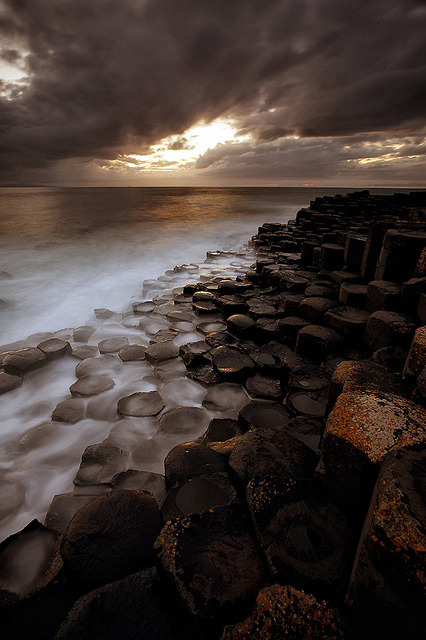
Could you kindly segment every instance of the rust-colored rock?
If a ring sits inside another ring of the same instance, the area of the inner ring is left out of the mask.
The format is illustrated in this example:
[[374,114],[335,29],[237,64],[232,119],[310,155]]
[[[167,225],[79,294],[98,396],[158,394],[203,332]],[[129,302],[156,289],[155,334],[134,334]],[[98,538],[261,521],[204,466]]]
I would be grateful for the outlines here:
[[318,640],[322,639],[333,640],[343,640],[342,624],[337,610],[327,603],[316,600],[314,596],[305,593],[289,586],[274,585],[260,591],[256,601],[256,606],[251,616],[234,627],[226,629],[221,640]]
[[337,491],[343,494],[346,503],[361,506],[371,497],[379,466],[389,452],[404,446],[423,442],[426,438],[426,410],[408,399],[389,393],[373,391],[369,392],[358,391],[345,393],[340,395],[328,419],[321,448],[322,455],[321,468]]
[[426,326],[418,328],[415,332],[414,336],[404,369],[404,375],[408,376],[411,375],[418,376],[426,365]]

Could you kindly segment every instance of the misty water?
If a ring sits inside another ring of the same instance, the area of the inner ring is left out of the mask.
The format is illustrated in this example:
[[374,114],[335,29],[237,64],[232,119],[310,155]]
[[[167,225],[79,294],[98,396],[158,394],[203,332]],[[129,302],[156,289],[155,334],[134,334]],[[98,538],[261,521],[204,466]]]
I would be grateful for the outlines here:
[[[96,347],[100,340],[116,336],[128,338],[129,343],[149,344],[150,337],[168,325],[166,314],[174,307],[171,301],[141,316],[133,315],[131,303],[171,295],[172,290],[194,280],[243,273],[254,259],[247,243],[262,222],[286,222],[315,196],[348,191],[342,189],[208,188],[5,188],[0,191],[0,315],[2,352],[14,346],[34,346],[50,334],[70,341],[74,347],[72,328],[91,324],[96,330],[87,343]],[[20,529],[36,516],[41,522],[54,495],[73,490],[73,483],[85,446],[106,440],[124,449],[118,470],[130,468],[162,473],[164,456],[174,445],[200,436],[213,416],[234,415],[249,398],[239,385],[229,385],[220,390],[220,401],[209,396],[207,389],[188,379],[179,359],[155,368],[145,362],[122,363],[115,353],[108,356],[97,354],[96,367],[104,367],[115,383],[112,389],[84,400],[84,418],[73,424],[50,421],[55,405],[69,397],[69,388],[76,380],[76,366],[81,362],[69,355],[25,376],[22,387],[0,396],[0,540]],[[204,412],[199,424],[180,432],[168,433],[158,427],[158,418],[118,419],[117,400],[134,392],[159,390],[167,412],[181,406],[197,407]],[[203,339],[193,320],[176,324],[179,333],[174,342],[178,345]],[[115,314],[108,318],[95,318],[94,309],[107,308]],[[228,252],[211,256],[205,263],[207,250]]]

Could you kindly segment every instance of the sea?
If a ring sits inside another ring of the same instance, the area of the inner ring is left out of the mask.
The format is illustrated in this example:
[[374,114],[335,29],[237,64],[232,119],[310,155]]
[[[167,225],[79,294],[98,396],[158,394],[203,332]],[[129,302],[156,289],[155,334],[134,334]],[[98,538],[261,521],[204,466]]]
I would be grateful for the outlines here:
[[[0,352],[17,345],[34,344],[53,333],[66,339],[76,327],[90,325],[98,327],[91,344],[116,333],[119,323],[98,321],[93,309],[107,309],[119,319],[134,302],[149,300],[178,278],[180,286],[212,268],[211,264],[203,267],[207,252],[218,251],[216,273],[235,275],[247,268],[253,258],[247,250],[247,243],[263,222],[286,222],[317,196],[349,192],[354,188],[191,188],[91,188],[9,187],[0,190]],[[57,403],[69,396],[69,387],[75,380],[76,359],[68,357],[48,367],[25,375],[23,386],[0,397],[0,540],[22,528],[33,518],[43,519],[54,495],[73,490],[73,480],[85,447],[109,437],[118,398],[128,393],[159,388],[167,399],[167,409],[180,405],[202,406],[203,389],[185,379],[180,371],[171,371],[172,382],[153,383],[153,378],[128,364],[125,375],[117,369],[114,389],[101,394],[101,401],[88,400],[86,418],[75,425],[50,422],[50,416]],[[140,437],[150,440],[151,451],[142,468],[154,472],[161,472],[163,457],[174,444],[188,440],[188,433],[173,442],[150,431],[149,423]],[[134,437],[135,420],[130,427],[119,426],[122,447]],[[130,343],[139,341],[138,329],[130,318],[125,326]],[[372,193],[394,193],[393,189],[374,189]],[[188,332],[187,341],[200,339],[199,335]],[[232,404],[238,393],[231,390],[228,400]]]

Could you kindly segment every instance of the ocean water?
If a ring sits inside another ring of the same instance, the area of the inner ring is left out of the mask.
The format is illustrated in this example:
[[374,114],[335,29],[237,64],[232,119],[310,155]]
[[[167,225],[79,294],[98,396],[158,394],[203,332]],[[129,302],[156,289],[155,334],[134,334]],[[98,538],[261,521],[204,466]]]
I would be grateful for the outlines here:
[[[151,335],[168,324],[159,309],[143,318],[133,316],[130,303],[151,299],[195,279],[228,274],[233,277],[247,269],[254,257],[246,243],[263,222],[285,222],[317,195],[333,195],[346,189],[234,188],[5,188],[0,190],[0,336],[0,346],[20,341],[41,332],[57,332],[66,339],[72,340],[72,328],[89,324],[97,329],[88,344],[96,346],[101,339],[122,335],[132,343],[148,343]],[[115,385],[113,389],[85,401],[85,417],[74,425],[51,421],[51,414],[58,403],[69,397],[69,388],[76,379],[75,368],[79,361],[69,356],[25,376],[22,387],[0,396],[0,540],[24,527],[33,517],[43,520],[54,494],[73,491],[73,481],[85,446],[107,440],[128,451],[125,467],[162,473],[164,456],[176,444],[198,437],[201,433],[160,433],[156,421],[118,420],[117,400],[136,391],[158,390],[164,399],[166,412],[182,405],[202,408],[206,420],[223,415],[235,416],[240,403],[249,399],[238,385],[220,390],[221,406],[206,401],[206,389],[187,379],[178,362],[155,369],[146,363],[121,363],[115,354],[107,363]],[[176,345],[203,339],[191,322],[182,322]],[[116,313],[111,319],[97,319],[94,314],[94,308],[107,308]],[[234,251],[220,254],[205,262],[206,251]],[[27,344],[38,344],[40,336],[33,336]],[[187,265],[177,272],[168,271],[178,265]]]

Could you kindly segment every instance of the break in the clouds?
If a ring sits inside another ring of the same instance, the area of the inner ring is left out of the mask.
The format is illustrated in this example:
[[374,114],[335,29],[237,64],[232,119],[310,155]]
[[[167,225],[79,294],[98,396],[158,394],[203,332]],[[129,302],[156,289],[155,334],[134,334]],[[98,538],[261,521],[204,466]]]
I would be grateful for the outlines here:
[[[2,35],[0,66],[5,71],[0,87],[0,168],[2,182],[55,179],[82,182],[84,171],[95,180],[141,178],[161,169],[163,182],[177,171],[185,183],[229,183],[305,181],[335,182],[356,180],[364,182],[422,184],[425,152],[426,57],[425,50],[426,7],[422,0],[270,0],[71,0],[0,0],[0,28]],[[216,145],[214,140],[194,158],[189,132],[200,122],[210,123],[217,120],[232,124],[234,135]],[[165,155],[155,158],[148,168],[146,157],[164,147]]]

